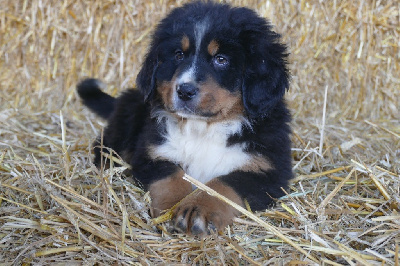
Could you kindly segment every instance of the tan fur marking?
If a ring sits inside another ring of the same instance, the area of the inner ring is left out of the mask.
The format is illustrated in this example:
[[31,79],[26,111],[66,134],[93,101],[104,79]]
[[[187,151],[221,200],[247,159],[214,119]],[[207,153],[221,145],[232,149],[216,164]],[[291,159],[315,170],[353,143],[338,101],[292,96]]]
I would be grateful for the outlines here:
[[169,209],[181,200],[191,192],[192,188],[190,183],[182,179],[185,171],[178,169],[175,173],[170,176],[163,179],[157,181],[151,184],[149,190],[152,201],[151,206],[151,213],[152,217],[156,217],[160,215],[162,211]]
[[[207,186],[208,186],[220,194],[224,196],[241,206],[244,206],[244,203],[241,197],[230,187],[218,180],[213,180],[209,182],[208,181]],[[217,202],[219,206],[219,204],[222,202]]]
[[172,87],[173,81],[164,81],[157,85],[157,90],[159,93],[165,106],[168,108],[171,108],[173,104],[172,101],[173,88]]
[[200,86],[200,90],[201,98],[200,102],[198,106],[198,110],[204,113],[218,114],[211,119],[214,121],[219,121],[229,119],[236,119],[244,114],[244,109],[241,98],[241,95],[238,91],[233,93],[224,88],[220,87],[216,82],[209,78],[205,83]]
[[[211,223],[216,227],[218,231],[222,231],[226,226],[232,223],[234,217],[240,213],[236,209],[212,196],[203,191],[198,190],[187,197],[183,199],[175,211],[175,227],[190,234],[193,233],[192,229],[196,222],[203,221],[202,225],[207,226],[207,223]],[[208,186],[229,199],[243,207],[244,205],[242,198],[231,188],[218,180],[214,180],[207,183]],[[206,228],[204,228],[203,232],[195,232],[197,234],[206,234]]]
[[262,173],[267,171],[273,169],[273,168],[271,164],[267,159],[260,156],[253,156],[249,163],[247,164],[242,168],[241,169],[242,171],[249,172]]
[[184,52],[188,51],[188,50],[190,46],[190,42],[189,38],[185,35],[184,35],[181,41],[182,49]]
[[208,52],[211,56],[215,56],[217,54],[219,47],[219,45],[216,40],[212,40],[209,44],[207,48]]

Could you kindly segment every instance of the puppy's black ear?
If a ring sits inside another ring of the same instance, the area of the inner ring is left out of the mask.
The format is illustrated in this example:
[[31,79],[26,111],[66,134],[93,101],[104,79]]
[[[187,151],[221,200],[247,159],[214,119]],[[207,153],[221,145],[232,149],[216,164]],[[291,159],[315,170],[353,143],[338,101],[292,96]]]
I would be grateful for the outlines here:
[[[240,38],[245,49],[246,53],[244,76],[242,88],[243,102],[247,113],[250,118],[258,118],[268,116],[269,112],[281,101],[285,92],[289,86],[289,72],[287,68],[287,60],[288,54],[286,50],[286,46],[280,43],[280,35],[272,31],[270,24],[264,19],[257,16],[254,14],[246,14],[253,19],[242,22],[241,29]],[[242,11],[241,16],[246,15]]]
[[156,88],[156,81],[155,76],[157,69],[158,65],[157,50],[153,44],[152,47],[146,56],[144,62],[140,71],[137,77],[136,82],[138,88],[142,93],[144,96],[144,100],[146,101],[150,100],[153,95]]

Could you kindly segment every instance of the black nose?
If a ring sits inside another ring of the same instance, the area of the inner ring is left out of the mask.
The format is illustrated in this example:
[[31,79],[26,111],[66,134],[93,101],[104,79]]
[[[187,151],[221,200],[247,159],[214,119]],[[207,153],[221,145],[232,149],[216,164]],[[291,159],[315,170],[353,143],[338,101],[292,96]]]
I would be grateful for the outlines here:
[[198,92],[198,88],[195,86],[189,83],[184,83],[182,84],[177,86],[177,93],[179,98],[184,101],[188,101],[192,99],[196,96]]

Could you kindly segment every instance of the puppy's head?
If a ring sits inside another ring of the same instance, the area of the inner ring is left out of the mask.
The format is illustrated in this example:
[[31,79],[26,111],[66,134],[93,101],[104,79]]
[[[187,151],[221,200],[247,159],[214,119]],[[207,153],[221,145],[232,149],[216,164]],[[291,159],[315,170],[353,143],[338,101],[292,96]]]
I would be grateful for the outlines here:
[[203,119],[209,121],[232,119],[244,116],[253,119],[266,116],[282,98],[285,91],[288,87],[289,74],[286,65],[286,47],[279,42],[280,36],[271,30],[269,23],[254,12],[246,8],[232,8],[227,5],[216,4],[209,2],[194,2],[172,11],[158,26],[154,34],[150,49],[137,79],[137,85],[145,96],[145,100],[164,109],[177,116],[187,118]]

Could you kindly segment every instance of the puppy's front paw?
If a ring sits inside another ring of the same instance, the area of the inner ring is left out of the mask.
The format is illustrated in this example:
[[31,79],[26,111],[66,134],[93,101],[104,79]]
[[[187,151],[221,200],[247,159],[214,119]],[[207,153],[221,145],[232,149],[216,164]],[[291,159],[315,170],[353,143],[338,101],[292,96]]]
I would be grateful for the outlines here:
[[177,172],[167,177],[152,183],[149,189],[152,200],[150,213],[153,218],[157,217],[164,211],[172,207],[192,191],[191,184],[181,178],[184,174],[183,170],[179,169]]
[[232,207],[216,198],[209,195],[205,192],[201,191],[197,191],[184,199],[175,210],[172,221],[172,225],[175,231],[202,237],[215,231],[220,232],[228,225],[232,223],[233,218],[237,215],[237,211]]

